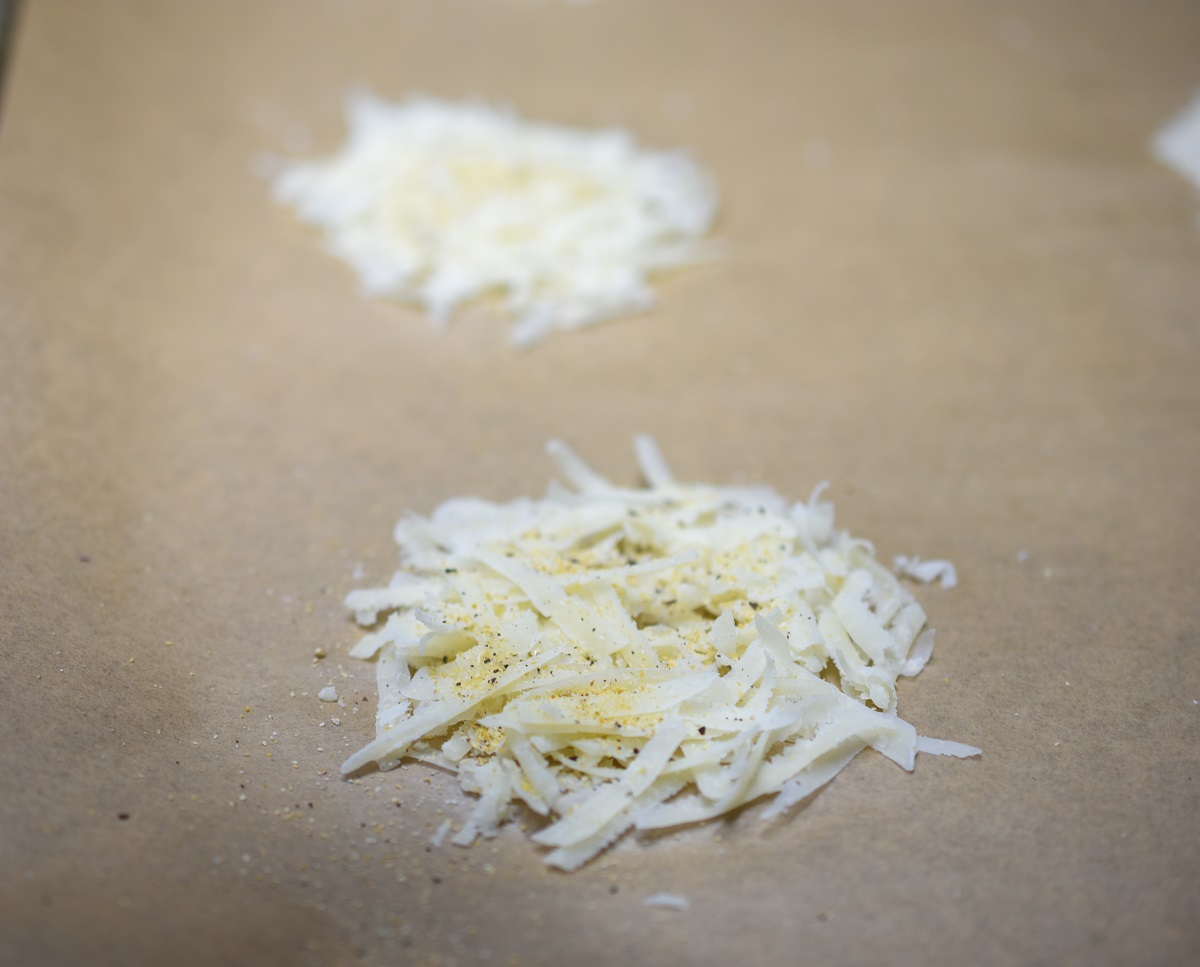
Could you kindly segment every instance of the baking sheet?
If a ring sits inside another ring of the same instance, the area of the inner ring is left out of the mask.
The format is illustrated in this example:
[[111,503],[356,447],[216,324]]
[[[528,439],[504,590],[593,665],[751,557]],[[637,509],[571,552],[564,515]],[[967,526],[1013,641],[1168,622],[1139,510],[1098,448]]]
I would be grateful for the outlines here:
[[[633,2],[39,2],[21,9],[0,127],[0,715],[0,961],[13,964],[628,963],[1167,964],[1200,958],[1200,665],[1195,586],[1200,569],[1200,246],[1194,190],[1149,155],[1149,137],[1200,88],[1200,10],[1191,4]],[[911,775],[869,752],[786,820],[764,824],[751,808],[731,820],[616,847],[576,875],[550,872],[517,827],[468,850],[428,843],[435,828],[468,812],[452,779],[418,765],[346,782],[337,765],[372,734],[373,674],[344,654],[358,635],[340,602],[347,590],[391,575],[393,520],[461,493],[500,499],[542,492],[551,470],[542,445],[559,435],[615,480],[635,480],[630,438],[651,431],[682,480],[764,482],[795,498],[828,479],[841,524],[891,555],[949,556],[959,567],[960,587],[917,591],[939,633],[933,663],[900,690],[900,712],[924,733],[981,745],[976,761],[921,757]],[[289,213],[272,204],[255,164],[262,151],[331,151],[341,138],[343,94],[351,86],[508,102],[530,118],[584,126],[623,124],[649,145],[689,147],[719,178],[727,260],[665,279],[654,311],[516,353],[497,319],[471,311],[440,332],[410,309],[358,299],[352,278]],[[315,693],[331,680],[349,700],[337,726]],[[688,896],[689,911],[651,910],[642,901],[660,890]]]

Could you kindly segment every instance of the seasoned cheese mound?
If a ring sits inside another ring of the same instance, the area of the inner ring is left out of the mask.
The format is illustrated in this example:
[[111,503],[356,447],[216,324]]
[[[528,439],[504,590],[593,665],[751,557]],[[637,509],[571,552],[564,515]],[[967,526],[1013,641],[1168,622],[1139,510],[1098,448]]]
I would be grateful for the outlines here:
[[354,267],[364,294],[393,297],[425,307],[435,323],[443,324],[460,304],[487,295],[499,295],[517,321],[511,337],[519,345],[531,345],[557,329],[573,329],[646,308],[653,302],[649,273],[707,258],[710,254],[699,242],[714,219],[718,199],[711,177],[685,153],[639,150],[629,133],[619,130],[587,131],[521,121],[515,114],[483,105],[414,98],[398,105],[361,93],[348,99],[348,140],[340,152],[328,160],[285,164],[275,182],[276,195],[325,232],[328,250]]
[[479,797],[471,817],[452,840],[461,845],[495,834],[519,802],[550,821],[532,838],[549,849],[548,864],[574,870],[629,829],[650,830],[707,820],[766,796],[776,797],[763,815],[774,816],[816,791],[867,746],[911,770],[916,751],[965,756],[980,751],[954,742],[922,738],[896,714],[896,678],[919,672],[933,643],[922,607],[875,558],[870,544],[835,529],[832,506],[818,497],[791,505],[770,489],[676,484],[652,441],[640,436],[635,445],[648,488],[632,489],[610,485],[558,441],[548,447],[569,487],[553,484],[544,499],[498,504],[467,498],[441,504],[430,518],[408,517],[395,527],[403,568],[386,588],[351,592],[346,602],[362,625],[372,627],[350,654],[377,662],[379,696],[376,739],[344,762],[346,774],[373,763],[389,769],[408,756],[458,771],[463,788]]

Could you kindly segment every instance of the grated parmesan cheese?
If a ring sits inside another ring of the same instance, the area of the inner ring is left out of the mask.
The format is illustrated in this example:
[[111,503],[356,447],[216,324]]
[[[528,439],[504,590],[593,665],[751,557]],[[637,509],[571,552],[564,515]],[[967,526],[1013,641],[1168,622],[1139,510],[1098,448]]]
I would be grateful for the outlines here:
[[348,98],[348,139],[340,152],[328,160],[286,162],[275,178],[275,195],[324,232],[328,250],[354,268],[365,295],[392,297],[425,307],[435,324],[444,324],[461,304],[485,296],[499,296],[517,321],[510,337],[517,345],[532,345],[557,329],[574,329],[648,308],[654,301],[647,277],[658,271],[709,258],[714,252],[699,242],[714,220],[718,197],[711,176],[685,153],[641,150],[625,130],[588,131],[522,121],[512,112],[473,102],[452,103],[419,96],[394,104],[365,93]]
[[612,486],[558,441],[547,446],[569,488],[553,483],[544,499],[497,504],[471,498],[450,499],[427,518],[409,516],[395,527],[403,566],[386,588],[353,591],[346,600],[360,623],[371,628],[350,654],[376,662],[379,696],[376,739],[344,762],[345,774],[373,763],[386,770],[409,756],[457,771],[463,789],[479,798],[470,817],[452,841],[461,845],[495,834],[519,802],[548,821],[532,838],[549,849],[547,863],[568,870],[577,868],[630,829],[651,830],[708,820],[766,796],[776,797],[763,815],[775,816],[815,792],[867,746],[911,771],[917,751],[950,756],[978,755],[978,748],[921,736],[896,714],[896,678],[921,671],[934,641],[921,606],[875,558],[871,545],[834,528],[833,507],[816,491],[807,502],[790,504],[769,488],[678,484],[649,437],[635,444],[647,489]]

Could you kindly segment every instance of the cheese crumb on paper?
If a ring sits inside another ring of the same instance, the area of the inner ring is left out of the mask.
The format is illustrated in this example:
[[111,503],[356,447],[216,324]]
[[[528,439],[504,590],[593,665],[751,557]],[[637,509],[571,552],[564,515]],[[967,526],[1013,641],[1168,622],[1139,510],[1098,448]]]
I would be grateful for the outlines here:
[[711,175],[685,153],[639,149],[628,132],[617,129],[592,131],[522,121],[514,112],[475,102],[449,102],[418,96],[397,104],[361,92],[347,99],[348,139],[339,153],[325,160],[284,162],[274,181],[276,198],[294,207],[302,218],[324,231],[327,249],[353,267],[365,295],[391,297],[425,307],[434,323],[444,324],[461,304],[496,295],[515,320],[511,341],[528,347],[556,330],[575,329],[648,308],[655,301],[648,280],[653,273],[714,257],[715,249],[701,242],[716,216],[717,194]]
[[545,861],[564,870],[578,868],[627,831],[658,829],[703,821],[772,795],[763,817],[778,815],[816,791],[868,746],[911,771],[916,753],[977,756],[975,747],[921,736],[896,713],[896,678],[921,671],[933,646],[924,610],[863,541],[835,528],[832,505],[819,497],[791,504],[769,488],[677,484],[651,439],[640,436],[635,445],[647,488],[615,487],[557,440],[547,447],[567,485],[553,483],[544,498],[499,504],[469,497],[447,501],[427,517],[407,516],[394,529],[403,566],[386,588],[354,590],[345,602],[368,632],[350,654],[377,662],[377,738],[344,762],[345,774],[373,764],[386,770],[408,756],[456,771],[463,789],[479,798],[470,817],[452,841],[462,846],[495,834],[520,802],[548,821],[532,838],[549,849]]
[[690,902],[685,895],[666,892],[659,892],[646,897],[643,901],[645,906],[662,909],[667,909],[679,911],[686,911],[690,909]]
[[926,583],[938,581],[943,589],[952,589],[957,586],[957,572],[953,562],[944,559],[922,560],[917,556],[910,557],[898,554],[893,560],[893,570],[899,575]]

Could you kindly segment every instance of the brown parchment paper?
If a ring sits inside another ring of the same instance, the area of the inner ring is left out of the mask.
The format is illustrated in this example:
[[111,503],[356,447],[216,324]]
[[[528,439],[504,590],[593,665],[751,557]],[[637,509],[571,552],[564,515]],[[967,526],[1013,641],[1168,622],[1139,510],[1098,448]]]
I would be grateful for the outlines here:
[[[1200,569],[1200,199],[1184,180],[1152,159],[1149,139],[1200,88],[1200,7],[1181,3],[726,3],[658,0],[415,2],[37,0],[23,5],[11,53],[0,139],[0,964],[1183,964],[1200,960],[1200,664],[1196,593]],[[340,602],[347,591],[391,576],[394,519],[463,493],[498,499],[541,493],[552,471],[542,445],[559,435],[615,480],[635,480],[630,438],[651,431],[682,480],[764,482],[797,499],[827,479],[842,524],[880,551],[952,558],[961,586],[917,590],[939,635],[933,663],[900,691],[900,710],[922,733],[981,745],[982,759],[920,758],[912,775],[869,752],[787,820],[764,824],[751,808],[731,820],[641,842],[626,840],[574,876],[549,871],[517,827],[468,850],[428,843],[436,827],[469,811],[452,778],[417,765],[346,782],[337,765],[373,734],[374,672],[345,656],[358,634]],[[497,318],[473,310],[438,332],[413,310],[359,299],[351,276],[290,213],[274,205],[254,165],[262,151],[330,152],[342,138],[342,95],[352,86],[511,103],[527,117],[583,126],[625,125],[648,145],[689,147],[719,178],[726,260],[663,280],[655,310],[516,353]],[[660,890],[687,896],[688,911],[651,910],[642,901]],[[348,700],[344,710],[316,700],[328,681]]]

